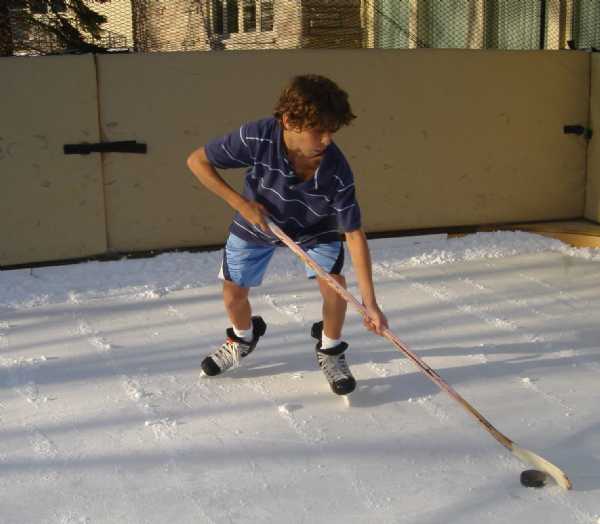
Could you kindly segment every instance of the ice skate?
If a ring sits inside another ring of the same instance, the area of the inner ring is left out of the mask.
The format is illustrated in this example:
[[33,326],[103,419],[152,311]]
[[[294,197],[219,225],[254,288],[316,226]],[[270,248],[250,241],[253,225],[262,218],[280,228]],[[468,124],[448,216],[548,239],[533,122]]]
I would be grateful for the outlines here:
[[208,356],[203,360],[201,365],[203,373],[208,376],[216,376],[232,368],[238,367],[242,359],[251,353],[255,348],[260,337],[264,335],[266,331],[266,324],[261,316],[253,316],[252,320],[253,336],[252,341],[249,342],[236,336],[232,326],[226,330],[227,338],[220,348]]
[[356,388],[356,382],[348,366],[344,353],[348,347],[347,343],[341,342],[333,348],[321,349],[321,340],[323,325],[322,321],[312,325],[311,334],[318,341],[315,349],[318,363],[320,368],[323,372],[333,392],[338,395],[348,395]]

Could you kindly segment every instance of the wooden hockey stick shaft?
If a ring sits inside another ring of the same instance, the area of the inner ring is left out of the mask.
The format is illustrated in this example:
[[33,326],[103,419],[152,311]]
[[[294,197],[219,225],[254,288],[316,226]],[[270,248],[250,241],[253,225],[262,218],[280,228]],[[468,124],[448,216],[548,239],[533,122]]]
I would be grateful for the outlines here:
[[[438,375],[439,374],[413,352],[389,329],[384,329],[383,336],[388,340],[402,353],[412,361],[419,369],[423,373],[439,387],[453,398],[485,428],[499,443],[524,462],[532,465],[536,468],[549,474],[563,489],[568,490],[572,488],[572,484],[566,474],[556,466],[540,456],[526,449],[520,447],[499,431],[478,411]],[[364,319],[369,319],[366,308],[349,292],[326,272],[300,247],[285,234],[278,226],[268,219],[267,223],[274,234],[304,262],[309,266],[323,279],[346,301],[355,307]]]

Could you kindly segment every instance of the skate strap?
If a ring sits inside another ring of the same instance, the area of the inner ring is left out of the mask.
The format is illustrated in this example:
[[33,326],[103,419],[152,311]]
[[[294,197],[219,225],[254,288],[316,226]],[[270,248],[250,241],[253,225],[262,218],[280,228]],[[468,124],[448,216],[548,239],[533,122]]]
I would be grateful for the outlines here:
[[260,337],[264,335],[266,331],[266,324],[263,319],[259,316],[253,316],[252,319],[252,323],[253,337],[251,341],[247,341],[237,336],[234,331],[232,327],[226,328],[226,336],[234,342],[241,343],[249,346],[256,343]]
[[332,348],[322,349],[320,347],[321,343],[319,342],[317,346],[317,352],[329,356],[338,356],[344,353],[348,348],[348,344],[345,342],[341,342],[336,346]]
[[262,317],[258,316],[252,316],[253,338],[257,339],[265,334],[267,326]]

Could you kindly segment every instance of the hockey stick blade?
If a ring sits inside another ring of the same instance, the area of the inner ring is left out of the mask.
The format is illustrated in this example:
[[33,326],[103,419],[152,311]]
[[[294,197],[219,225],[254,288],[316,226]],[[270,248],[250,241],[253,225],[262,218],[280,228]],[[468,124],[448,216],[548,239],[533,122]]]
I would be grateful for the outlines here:
[[530,464],[536,469],[544,472],[551,476],[560,487],[566,490],[572,489],[572,483],[565,473],[559,468],[544,458],[529,450],[519,447],[513,442],[510,451],[522,461],[522,462]]
[[[472,415],[496,440],[524,463],[529,464],[551,476],[559,486],[566,490],[572,489],[572,483],[562,470],[542,457],[533,452],[518,446],[510,439],[497,430],[490,422],[439,376],[435,371],[413,352],[393,333],[389,329],[385,329],[383,335],[387,339],[402,353],[410,359],[419,369],[423,373],[441,389],[447,393]],[[334,289],[345,301],[354,306],[365,319],[369,319],[366,309],[356,298],[320,267],[302,248],[297,245],[271,220],[267,218],[267,223],[275,235],[306,264],[310,267]]]

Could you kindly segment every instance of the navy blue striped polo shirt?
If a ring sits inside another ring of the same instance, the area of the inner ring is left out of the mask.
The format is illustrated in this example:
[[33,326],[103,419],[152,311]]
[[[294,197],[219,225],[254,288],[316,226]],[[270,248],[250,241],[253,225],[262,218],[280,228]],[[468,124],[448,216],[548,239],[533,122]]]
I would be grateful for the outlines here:
[[[340,149],[333,142],[327,147],[313,178],[305,182],[296,176],[285,149],[281,124],[276,118],[271,117],[242,125],[239,130],[210,142],[204,146],[206,156],[212,165],[220,169],[247,167],[243,195],[249,200],[255,200],[265,207],[273,220],[296,242],[306,247],[319,243],[340,240],[340,233],[355,230],[361,227],[361,214],[355,195],[354,179],[350,166]],[[239,212],[235,215],[229,231],[247,241],[263,245],[280,244],[279,240],[271,233],[267,234],[244,219]]]

